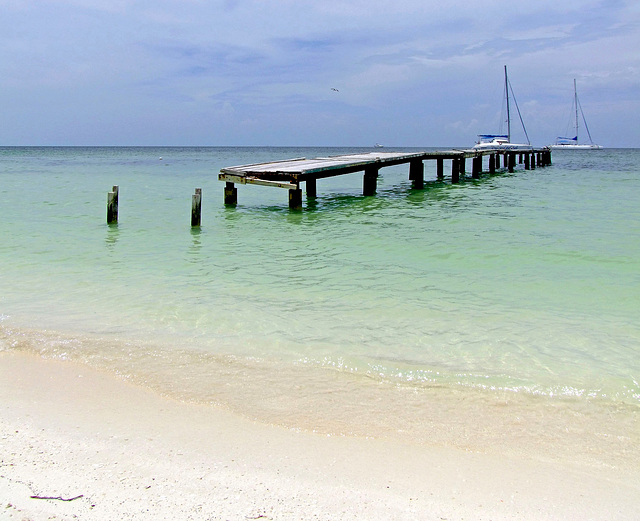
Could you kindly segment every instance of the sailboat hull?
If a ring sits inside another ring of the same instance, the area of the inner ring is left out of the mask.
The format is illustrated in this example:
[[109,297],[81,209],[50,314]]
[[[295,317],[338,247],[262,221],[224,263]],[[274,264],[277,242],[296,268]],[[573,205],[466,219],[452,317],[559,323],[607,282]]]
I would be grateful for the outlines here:
[[549,147],[555,150],[580,150],[599,149],[603,148],[599,145],[595,144],[554,144]]
[[497,141],[495,142],[483,142],[475,144],[473,147],[474,150],[517,150],[532,150],[532,146],[527,144],[523,144],[506,142]]

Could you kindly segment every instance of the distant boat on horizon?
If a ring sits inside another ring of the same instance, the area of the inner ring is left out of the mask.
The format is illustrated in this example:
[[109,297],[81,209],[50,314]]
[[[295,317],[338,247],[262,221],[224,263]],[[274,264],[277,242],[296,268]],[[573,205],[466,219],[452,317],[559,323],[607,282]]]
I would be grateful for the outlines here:
[[[555,144],[549,146],[553,149],[569,149],[573,150],[586,149],[601,149],[601,146],[593,143],[578,97],[577,92],[576,80],[574,78],[574,97],[572,109],[575,109],[575,121],[574,125],[575,133],[575,137],[557,137]],[[578,112],[579,110],[589,139],[589,143],[580,144],[578,140],[579,119]]]
[[[504,70],[506,109],[507,134],[484,134],[478,135],[478,140],[472,149],[492,149],[515,150],[531,150],[532,148],[517,103],[508,79],[507,68],[505,64]],[[509,91],[511,93],[517,108],[519,118],[527,140],[527,144],[511,143],[511,127],[510,100]]]

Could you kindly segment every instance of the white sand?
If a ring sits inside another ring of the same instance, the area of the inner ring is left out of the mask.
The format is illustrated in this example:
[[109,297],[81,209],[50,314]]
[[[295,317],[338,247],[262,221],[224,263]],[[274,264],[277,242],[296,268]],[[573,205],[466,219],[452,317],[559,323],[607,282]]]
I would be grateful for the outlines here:
[[[174,402],[112,377],[69,362],[45,361],[30,355],[0,352],[0,519],[19,520],[245,520],[249,519],[310,520],[366,519],[371,520],[640,520],[640,472],[625,476],[615,469],[586,469],[559,462],[544,463],[448,449],[362,439],[319,436],[254,423],[213,408]],[[71,501],[31,498],[35,496],[69,499],[83,495]]]

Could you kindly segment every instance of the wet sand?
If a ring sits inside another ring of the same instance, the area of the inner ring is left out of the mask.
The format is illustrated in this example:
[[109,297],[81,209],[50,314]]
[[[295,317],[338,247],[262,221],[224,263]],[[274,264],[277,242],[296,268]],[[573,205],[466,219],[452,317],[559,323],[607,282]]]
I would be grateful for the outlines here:
[[0,361],[0,518],[12,520],[70,519],[109,520],[295,519],[442,520],[579,520],[594,519],[627,520],[640,519],[640,470],[587,467],[564,460],[547,461],[501,454],[499,449],[485,452],[361,437],[337,437],[290,430],[244,419],[214,407],[182,403],[77,363],[46,360],[26,353],[1,352]]

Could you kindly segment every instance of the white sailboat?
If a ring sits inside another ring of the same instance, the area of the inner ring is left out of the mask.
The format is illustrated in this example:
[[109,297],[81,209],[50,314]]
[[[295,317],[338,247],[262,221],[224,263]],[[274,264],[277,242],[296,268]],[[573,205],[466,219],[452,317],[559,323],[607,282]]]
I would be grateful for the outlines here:
[[[507,130],[507,134],[484,134],[478,135],[478,140],[472,149],[489,149],[512,150],[531,150],[532,148],[516,101],[508,79],[507,66],[504,66],[505,86],[506,112]],[[512,94],[524,132],[527,139],[527,143],[511,143],[511,126],[510,103],[510,92]]]
[[[578,99],[577,92],[576,81],[574,78],[574,95],[573,108],[575,108],[575,122],[574,126],[575,132],[575,137],[558,137],[555,144],[551,145],[551,149],[568,149],[572,150],[587,149],[598,149],[603,148],[599,145],[593,143],[582,109]],[[580,144],[578,140],[579,119],[578,112],[579,110],[589,139],[589,143]]]

